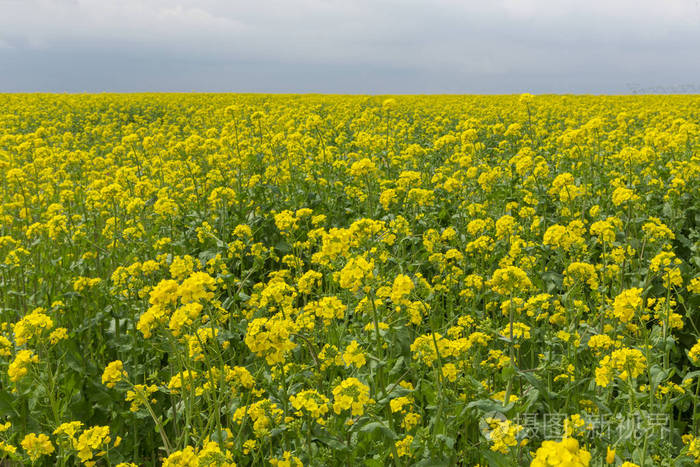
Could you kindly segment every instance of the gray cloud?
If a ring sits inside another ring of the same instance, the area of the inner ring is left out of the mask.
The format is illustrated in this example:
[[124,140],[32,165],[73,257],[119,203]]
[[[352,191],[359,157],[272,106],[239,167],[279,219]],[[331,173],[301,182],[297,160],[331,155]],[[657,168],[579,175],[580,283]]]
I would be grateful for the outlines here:
[[538,92],[630,92],[632,82],[638,87],[692,85],[700,87],[700,61],[696,60],[700,41],[700,6],[697,0],[634,1],[502,0],[487,2],[448,0],[280,0],[255,2],[235,0],[0,0],[0,91],[98,92],[103,91],[211,91],[397,93]]

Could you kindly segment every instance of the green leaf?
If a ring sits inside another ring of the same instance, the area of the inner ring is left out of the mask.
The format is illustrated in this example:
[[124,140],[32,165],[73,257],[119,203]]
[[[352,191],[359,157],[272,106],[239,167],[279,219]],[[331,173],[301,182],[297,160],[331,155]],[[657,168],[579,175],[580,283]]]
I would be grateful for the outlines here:
[[392,441],[396,440],[397,436],[395,432],[381,422],[370,422],[360,428],[358,432],[375,434],[378,431],[383,437]]
[[419,467],[439,467],[448,466],[452,464],[449,458],[427,458],[429,459],[424,459],[413,465]]
[[487,450],[483,450],[481,453],[488,462],[489,467],[511,467],[512,463],[511,459],[502,454],[493,451]]
[[489,399],[482,399],[475,401],[471,402],[466,406],[469,408],[477,408],[487,413],[490,412],[506,412],[513,408],[514,403],[510,403],[504,406],[500,401],[496,401]]
[[455,438],[440,434],[436,436],[436,438],[444,443],[449,450],[454,450]]
[[0,389],[0,413],[4,416],[19,416],[19,414],[14,407],[13,402],[14,398],[4,390]]

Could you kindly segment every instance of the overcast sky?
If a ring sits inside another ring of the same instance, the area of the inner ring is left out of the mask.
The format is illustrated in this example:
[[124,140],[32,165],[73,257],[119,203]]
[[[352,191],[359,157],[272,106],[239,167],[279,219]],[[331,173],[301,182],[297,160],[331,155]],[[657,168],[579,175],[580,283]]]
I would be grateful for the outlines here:
[[362,93],[592,93],[689,92],[700,93],[700,0],[424,0],[0,0],[0,92],[36,91],[65,92],[208,91]]

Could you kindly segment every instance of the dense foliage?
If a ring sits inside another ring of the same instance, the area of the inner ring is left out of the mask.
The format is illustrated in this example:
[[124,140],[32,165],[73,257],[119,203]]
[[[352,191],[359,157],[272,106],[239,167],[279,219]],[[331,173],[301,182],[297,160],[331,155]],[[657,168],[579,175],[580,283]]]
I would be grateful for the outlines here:
[[700,463],[700,224],[700,98],[691,96],[603,97],[579,96],[407,96],[148,95],[3,95],[0,103],[0,457],[47,465],[391,465],[679,465]]

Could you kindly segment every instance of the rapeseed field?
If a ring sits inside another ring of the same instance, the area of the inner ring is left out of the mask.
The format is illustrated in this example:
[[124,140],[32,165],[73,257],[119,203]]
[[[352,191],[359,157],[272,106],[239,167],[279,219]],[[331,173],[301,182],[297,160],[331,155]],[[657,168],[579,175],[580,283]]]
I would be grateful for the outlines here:
[[0,95],[0,458],[17,464],[111,466],[303,465],[622,466],[689,465],[700,462],[700,96],[357,96],[209,94]]

